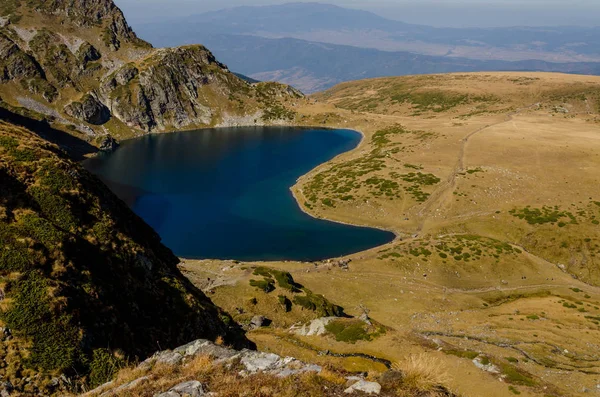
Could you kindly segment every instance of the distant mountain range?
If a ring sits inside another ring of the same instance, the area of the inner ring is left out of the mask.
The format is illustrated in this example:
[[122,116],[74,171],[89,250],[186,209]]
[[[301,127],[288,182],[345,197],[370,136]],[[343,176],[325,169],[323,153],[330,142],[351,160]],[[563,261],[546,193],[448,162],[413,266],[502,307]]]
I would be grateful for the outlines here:
[[492,60],[485,61],[461,58],[421,55],[409,52],[392,52],[348,46],[313,42],[289,38],[281,39],[267,39],[255,36],[239,35],[210,35],[203,38],[203,42],[214,51],[215,55],[233,69],[260,81],[278,81],[295,87],[306,93],[311,93],[327,89],[341,82],[376,77],[421,74],[478,71],[541,71],[586,74],[600,74],[600,63],[573,62],[569,63],[553,63],[537,60],[509,62]]
[[293,85],[308,93],[327,88],[339,82],[361,78],[394,75],[464,71],[509,70],[532,70],[595,74],[600,73],[600,28],[568,27],[531,28],[527,27],[476,29],[436,28],[390,20],[369,12],[316,3],[291,3],[277,6],[249,7],[245,6],[138,26],[140,35],[157,46],[173,46],[202,42],[233,70],[257,79],[273,79]]

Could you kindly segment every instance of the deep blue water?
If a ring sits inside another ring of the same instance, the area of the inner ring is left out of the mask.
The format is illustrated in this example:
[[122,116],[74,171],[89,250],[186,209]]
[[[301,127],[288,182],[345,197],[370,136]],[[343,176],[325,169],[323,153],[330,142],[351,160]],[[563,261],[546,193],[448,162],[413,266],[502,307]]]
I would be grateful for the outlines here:
[[353,253],[387,243],[395,237],[392,233],[374,229],[350,226],[313,218],[301,211],[289,189],[301,175],[341,153],[355,148],[361,140],[358,132],[347,130],[326,130],[268,127],[203,130],[147,136],[125,142],[117,151],[86,161],[86,167],[105,181],[130,207],[159,233],[165,244],[181,257],[250,260],[319,260]]

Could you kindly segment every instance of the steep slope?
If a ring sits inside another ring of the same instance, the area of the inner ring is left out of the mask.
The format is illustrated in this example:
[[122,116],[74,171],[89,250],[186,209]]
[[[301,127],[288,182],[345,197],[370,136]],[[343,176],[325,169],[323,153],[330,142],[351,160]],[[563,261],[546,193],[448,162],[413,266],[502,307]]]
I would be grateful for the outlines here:
[[200,45],[158,50],[136,36],[127,23],[122,13],[111,0],[75,1],[26,1],[11,0],[0,5],[0,95],[5,102],[14,107],[24,107],[44,115],[51,121],[90,141],[95,136],[109,133],[118,137],[126,137],[141,133],[166,131],[176,129],[223,125],[276,123],[294,116],[286,107],[285,103],[299,99],[302,94],[286,86],[266,83],[250,84],[229,72],[226,66],[218,62],[208,49]]
[[75,391],[84,383],[92,385],[106,381],[119,366],[138,357],[143,358],[160,348],[173,347],[202,336],[214,340],[219,336],[233,345],[244,346],[247,340],[227,314],[223,313],[201,292],[182,276],[177,267],[179,260],[161,243],[158,235],[119,200],[97,179],[71,160],[55,146],[46,142],[30,131],[4,122],[0,122],[0,322],[3,328],[0,376],[18,391],[36,395],[47,394],[67,388]]

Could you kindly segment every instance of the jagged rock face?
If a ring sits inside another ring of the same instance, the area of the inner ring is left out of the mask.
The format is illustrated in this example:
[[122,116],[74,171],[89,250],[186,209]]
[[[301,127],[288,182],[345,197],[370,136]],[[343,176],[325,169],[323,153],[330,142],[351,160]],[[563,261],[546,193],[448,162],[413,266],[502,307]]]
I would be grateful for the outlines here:
[[95,47],[90,44],[86,42],[81,45],[79,49],[77,54],[79,59],[81,63],[84,67],[90,62],[96,61],[101,58],[101,54]]
[[65,107],[65,112],[70,116],[93,125],[101,125],[110,120],[110,110],[100,102],[94,95],[86,94],[80,102],[73,102]]
[[[90,384],[105,382],[125,356],[130,359],[147,357],[158,347],[174,347],[201,336],[214,340],[220,336],[237,346],[248,344],[240,328],[182,275],[177,268],[178,259],[161,243],[158,235],[138,217],[101,182],[59,150],[30,131],[0,121],[0,255],[0,274],[3,303],[0,313],[0,326],[10,329],[11,342],[0,344],[0,379],[10,382],[17,390],[39,395],[51,393],[59,384],[50,382],[51,378],[61,373],[74,377],[90,374]],[[113,356],[113,350],[121,351],[121,355]]]
[[5,82],[12,79],[17,79],[43,77],[43,73],[40,67],[32,57],[20,49],[20,47],[12,40],[0,31],[0,82]]
[[121,10],[110,0],[37,0],[29,3],[39,11],[61,17],[65,17],[68,22],[78,26],[89,27],[100,25],[104,25],[105,29],[106,41],[113,50],[118,50],[122,41],[132,43],[146,43],[139,39],[127,23]]
[[[267,83],[251,84],[230,73],[226,66],[218,62],[209,50],[199,45],[168,49],[152,49],[150,45],[138,39],[127,23],[122,13],[111,0],[8,0],[8,4],[0,2],[0,16],[4,15],[9,24],[0,29],[0,94],[9,104],[23,103],[22,98],[27,97],[55,111],[61,117],[55,117],[49,122],[59,122],[67,128],[82,121],[96,134],[110,133],[118,137],[131,136],[121,123],[135,130],[149,132],[227,125],[258,125],[287,123],[296,115],[282,104],[300,98],[302,94],[288,86]],[[3,83],[17,82],[24,92],[16,92],[13,85],[9,90],[3,91]],[[111,116],[117,119],[98,132],[93,125],[103,125]],[[85,93],[95,93],[92,99]]]
[[132,65],[126,65],[111,76],[103,84],[102,91],[105,101],[115,115],[129,126],[147,131],[170,126],[180,128],[192,123],[210,124],[213,115],[210,107],[199,98],[198,91],[204,86],[217,81],[224,82],[221,87],[228,91],[227,80],[228,69],[216,59],[204,46],[188,46],[188,47],[160,50],[146,62],[151,65],[140,71]]

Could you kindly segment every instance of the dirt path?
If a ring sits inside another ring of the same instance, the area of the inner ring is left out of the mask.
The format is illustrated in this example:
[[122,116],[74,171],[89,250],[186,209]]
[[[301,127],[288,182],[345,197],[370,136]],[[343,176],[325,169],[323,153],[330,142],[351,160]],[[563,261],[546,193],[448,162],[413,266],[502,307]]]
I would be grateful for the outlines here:
[[462,139],[456,164],[453,170],[446,180],[435,190],[419,210],[418,215],[421,219],[416,232],[418,235],[423,229],[426,222],[435,208],[439,208],[443,198],[454,192],[456,185],[456,180],[458,175],[465,171],[466,153],[470,139],[474,136],[489,128],[513,121],[514,117],[527,110],[540,105],[536,103],[526,107],[518,109],[508,114],[504,120],[480,128],[471,132]]

